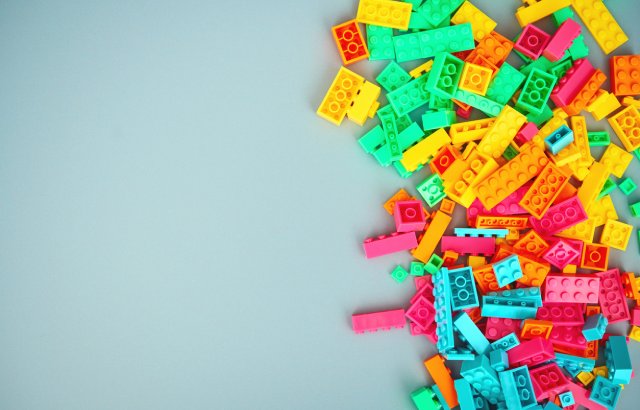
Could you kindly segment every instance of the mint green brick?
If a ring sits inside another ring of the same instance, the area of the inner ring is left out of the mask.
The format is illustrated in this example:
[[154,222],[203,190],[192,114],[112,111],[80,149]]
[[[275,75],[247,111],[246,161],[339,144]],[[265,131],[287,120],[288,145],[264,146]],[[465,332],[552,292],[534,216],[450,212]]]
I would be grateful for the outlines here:
[[499,104],[507,104],[511,98],[524,82],[526,78],[526,76],[510,65],[505,62],[493,79],[488,88],[486,95],[487,98]]
[[430,110],[454,110],[454,104],[451,98],[447,97],[442,97],[437,95],[433,93],[430,93],[429,105],[428,106]]
[[420,171],[423,167],[421,164],[417,169],[413,171],[409,171],[404,167],[400,161],[397,161],[392,164],[401,178],[406,179],[410,178],[411,176]]
[[428,77],[427,73],[413,80],[393,91],[387,94],[387,98],[397,115],[400,116],[407,114],[420,107],[428,103],[429,99],[429,93],[426,87]]
[[391,28],[372,25],[366,25],[366,31],[367,43],[370,55],[369,60],[391,60],[395,59],[395,51],[393,41],[393,29]]
[[423,387],[411,393],[411,398],[415,406],[419,410],[441,410],[442,408],[433,391],[430,387]]
[[[424,133],[418,124],[414,122],[407,128],[401,132],[398,137],[398,143],[401,151],[403,152],[424,138]],[[385,143],[382,146],[372,153],[374,158],[377,160],[379,164],[385,167],[393,164],[392,153],[389,145]]]
[[569,49],[569,53],[571,57],[574,61],[578,59],[587,57],[589,54],[589,49],[584,40],[584,35],[580,34],[573,42]]
[[593,132],[588,132],[588,137],[589,145],[595,147],[600,147],[602,146],[605,147],[611,144],[609,133],[605,131],[597,131]]
[[398,64],[394,61],[388,62],[388,64],[377,77],[376,80],[386,91],[390,92],[395,90],[411,81],[412,77]]
[[571,59],[565,59],[567,60],[562,60],[556,65],[551,68],[550,67],[549,73],[557,77],[557,78],[561,78],[565,75],[568,70],[572,68],[573,64]]
[[410,267],[410,274],[413,276],[424,276],[425,270],[425,266],[423,263],[414,261],[415,262],[411,262]]
[[443,260],[443,259],[436,254],[432,254],[427,263],[425,264],[424,269],[426,272],[432,275],[435,275],[442,266],[444,261]]
[[640,148],[638,148],[633,151],[637,158],[640,160]]
[[415,11],[411,13],[408,29],[411,30],[429,30],[435,28],[421,13]]
[[464,66],[464,61],[448,53],[443,52],[436,55],[432,68],[428,74],[428,79],[426,85],[428,91],[432,94],[445,98],[450,99],[458,89],[458,85]]
[[541,70],[534,67],[530,72],[520,95],[516,104],[517,107],[524,109],[531,113],[540,114],[543,112],[552,91],[557,81],[556,77]]
[[464,90],[458,89],[455,93],[454,98],[457,100],[481,111],[490,117],[497,117],[503,109],[504,104],[500,104],[491,100],[487,98]]
[[426,58],[434,57],[438,52],[457,52],[469,50],[475,48],[475,44],[470,22],[462,24],[395,36],[393,37],[393,41],[397,62],[403,62]]
[[519,152],[513,145],[509,145],[505,150],[503,154],[502,155],[508,162],[519,154]]
[[385,138],[386,144],[389,149],[390,157],[391,161],[396,161],[402,159],[403,150],[399,143],[399,135],[396,124],[395,117],[394,113],[389,113],[380,117]]
[[549,120],[553,117],[553,111],[546,103],[542,113],[538,114],[530,113],[523,109],[516,107],[517,112],[518,111],[527,117],[527,121],[532,122],[536,124],[540,127]]
[[608,178],[599,194],[598,199],[599,199],[609,194],[614,191],[617,186],[615,182],[609,178]]
[[439,110],[437,111],[429,111],[425,112],[422,116],[423,128],[426,131],[449,127],[456,121],[456,115],[455,111],[443,110]]
[[443,182],[438,174],[433,174],[417,186],[416,188],[429,207],[433,207],[441,201],[446,197],[444,190]]
[[627,196],[628,196],[632,193],[637,189],[637,186],[635,182],[629,177],[628,177],[618,184],[618,186],[623,193]]
[[631,205],[630,206],[630,211],[633,217],[640,217],[640,202],[638,202]]
[[403,2],[412,4],[412,10],[415,11],[420,7],[424,0],[402,0]]
[[529,76],[531,72],[535,69],[537,69],[544,72],[548,72],[550,69],[556,65],[556,63],[552,62],[542,55],[540,58],[521,68],[520,72],[526,76]]
[[417,11],[425,17],[432,25],[437,26],[445,21],[449,21],[451,16],[462,4],[466,0],[429,0],[424,2],[418,9]]
[[575,15],[573,11],[570,7],[565,7],[553,13],[552,17],[556,26],[560,27],[559,26],[568,19],[570,18],[574,19]]
[[391,273],[391,276],[396,282],[401,283],[407,278],[409,274],[403,267],[398,265]]

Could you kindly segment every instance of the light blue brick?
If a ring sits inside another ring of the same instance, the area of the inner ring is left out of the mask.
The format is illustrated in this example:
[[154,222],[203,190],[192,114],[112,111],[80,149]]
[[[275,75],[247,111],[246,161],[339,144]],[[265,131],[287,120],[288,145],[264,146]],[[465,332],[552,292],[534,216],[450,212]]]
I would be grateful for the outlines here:
[[632,373],[632,367],[625,336],[610,336],[605,345],[605,357],[606,365],[609,369],[608,377],[613,383],[620,384],[628,384],[630,381]]
[[438,350],[443,353],[452,349],[455,345],[452,315],[451,304],[451,296],[449,290],[448,273],[446,268],[441,268],[433,277],[433,284],[434,306],[436,313],[436,318],[437,328],[436,333],[438,337],[437,346]]
[[483,302],[481,310],[482,317],[490,317],[512,319],[532,319],[536,316],[538,308],[534,301],[528,301],[524,300],[518,303],[511,300],[497,297],[483,296]]
[[490,348],[490,343],[472,320],[467,313],[463,311],[458,314],[454,321],[454,325],[459,333],[462,340],[467,342],[478,354],[483,354]]
[[556,363],[560,366],[570,371],[570,369],[575,370],[588,372],[592,371],[595,366],[595,360],[577,356],[560,353],[556,353]]
[[547,150],[556,155],[574,141],[574,133],[567,125],[563,125],[548,136],[544,140]]
[[588,316],[586,320],[582,331],[583,335],[587,341],[601,340],[605,332],[608,324],[608,320],[602,313]]
[[485,355],[478,356],[472,361],[467,361],[462,364],[460,375],[469,383],[491,404],[495,405],[500,402],[504,401],[504,397],[497,373],[490,366],[489,360]]
[[573,395],[571,391],[567,391],[558,395],[558,398],[563,408],[575,404],[575,400]]
[[592,387],[591,393],[589,399],[611,410],[615,409],[621,393],[621,386],[610,381],[601,376],[597,376]]
[[508,410],[514,410],[527,409],[537,404],[537,402],[527,365],[523,366],[499,373],[499,376]]
[[523,277],[523,273],[519,262],[518,255],[514,254],[503,259],[493,264],[493,266],[497,282],[500,288],[510,284]]
[[465,309],[468,309],[479,306],[479,299],[476,288],[472,268],[468,267],[461,268],[452,270],[448,270],[448,281],[450,285],[450,289],[452,301],[452,310],[457,311]]
[[506,238],[509,232],[508,229],[487,229],[465,228],[455,228],[454,231],[455,235],[459,237],[491,237]]
[[452,361],[469,361],[475,359],[476,355],[472,350],[465,347],[457,347],[445,353],[445,359]]
[[519,345],[520,342],[516,334],[512,332],[501,338],[491,343],[492,350],[496,350],[501,349],[501,350],[508,351],[513,348]]
[[501,349],[493,350],[489,353],[490,364],[493,369],[499,372],[506,370],[509,366],[509,362],[507,352]]
[[470,384],[466,380],[462,379],[456,379],[454,382],[454,387],[456,391],[460,408],[460,410],[476,410],[475,401],[473,397],[473,391]]
[[518,302],[522,301],[533,302],[535,307],[542,307],[542,303],[541,290],[539,287],[531,287],[527,288],[523,288],[509,289],[501,291],[493,292],[489,292],[486,294],[487,296],[496,297],[502,300],[509,300],[513,302]]

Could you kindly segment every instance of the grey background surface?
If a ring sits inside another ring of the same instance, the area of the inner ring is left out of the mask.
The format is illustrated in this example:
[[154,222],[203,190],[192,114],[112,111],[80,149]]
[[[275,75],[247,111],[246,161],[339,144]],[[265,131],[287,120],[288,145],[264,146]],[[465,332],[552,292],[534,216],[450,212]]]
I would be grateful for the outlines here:
[[[421,362],[436,351],[425,339],[410,336],[408,329],[356,336],[350,329],[350,313],[406,306],[413,289],[409,282],[398,286],[387,276],[393,265],[410,261],[405,255],[366,261],[359,245],[364,237],[389,231],[393,222],[380,206],[400,186],[411,190],[420,179],[402,180],[391,170],[383,169],[361,151],[355,140],[366,130],[347,122],[340,129],[316,117],[315,110],[340,65],[329,27],[355,15],[356,1],[291,2],[118,1],[105,3],[70,1],[4,1],[0,3],[0,306],[0,409],[371,409],[412,408],[408,393],[430,382]],[[640,53],[637,2],[620,0],[607,2],[632,40],[616,53]],[[517,32],[513,14],[520,1],[473,1],[499,22],[498,31],[512,38]],[[625,256],[614,250],[613,261],[628,270],[638,269],[638,243],[634,237]],[[623,393],[620,409],[638,408],[636,379]],[[351,67],[371,79],[384,65],[364,62]],[[604,65],[604,58],[587,33],[594,62]],[[630,173],[640,182],[640,162],[634,160]],[[613,197],[619,210],[627,207],[619,191]],[[632,356],[639,363],[640,347],[633,345]],[[609,129],[602,122],[591,129]]]

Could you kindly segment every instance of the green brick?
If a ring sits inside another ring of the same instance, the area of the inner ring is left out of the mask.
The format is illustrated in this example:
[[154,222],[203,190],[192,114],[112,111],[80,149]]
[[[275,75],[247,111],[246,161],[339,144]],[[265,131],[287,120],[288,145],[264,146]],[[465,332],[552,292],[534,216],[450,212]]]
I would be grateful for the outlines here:
[[401,178],[406,179],[410,177],[415,173],[419,171],[424,167],[421,164],[416,170],[412,171],[409,171],[404,167],[400,161],[395,161],[397,162],[393,162],[393,166],[396,170]]
[[499,104],[507,104],[511,98],[520,87],[525,80],[526,76],[510,65],[505,62],[493,79],[488,88],[486,95],[487,98]]
[[418,12],[423,15],[432,25],[437,26],[445,21],[449,21],[451,16],[462,4],[466,0],[442,0],[434,1],[430,0],[425,2],[418,8]]
[[633,151],[638,159],[640,160],[640,148],[638,148]]
[[410,274],[413,276],[424,276],[425,270],[425,266],[423,263],[414,261],[415,262],[411,262],[410,267]]
[[391,273],[391,276],[396,282],[401,283],[407,278],[409,273],[401,266],[398,265]]
[[[398,137],[398,143],[400,148],[403,152],[407,149],[423,139],[425,135],[418,124],[414,122],[406,129],[401,132]],[[373,155],[380,165],[384,166],[388,166],[394,161],[392,153],[388,144],[385,144],[372,153]]]
[[573,19],[575,16],[573,10],[569,7],[565,7],[553,13],[553,15],[552,15],[555,25],[559,27],[560,25],[568,19],[571,18]]
[[367,43],[370,55],[369,60],[391,60],[395,59],[395,51],[393,41],[393,29],[391,28],[372,25],[366,25],[366,31]]
[[630,206],[630,211],[633,217],[640,217],[640,202],[638,202],[631,205]]
[[497,117],[503,109],[504,104],[500,104],[491,100],[487,98],[464,90],[458,89],[454,96],[455,99],[461,102],[469,105],[481,111],[490,117]]
[[519,152],[513,145],[509,145],[505,150],[502,156],[508,161],[509,161],[515,157],[519,154]]
[[434,110],[454,110],[454,104],[451,98],[447,97],[441,97],[431,92],[429,102],[429,109]]
[[429,111],[425,112],[422,116],[423,130],[427,131],[432,130],[436,130],[440,128],[450,127],[452,123],[456,122],[456,115],[455,111],[443,110],[439,110],[437,111]]
[[571,59],[565,59],[567,60],[562,60],[556,65],[549,70],[549,73],[557,77],[557,78],[561,78],[565,75],[568,70],[572,68],[573,64]]
[[432,57],[442,51],[452,53],[474,49],[475,45],[470,22],[462,24],[395,36],[393,37],[393,41],[397,62],[403,62]]
[[412,77],[398,64],[394,61],[391,61],[383,70],[380,74],[376,79],[379,84],[387,91],[390,92],[395,90],[411,81]]
[[399,117],[400,116],[407,114],[420,107],[428,103],[429,99],[429,93],[426,87],[428,76],[425,74],[410,82],[387,94],[387,99]]
[[443,259],[436,254],[432,254],[428,261],[425,265],[424,268],[426,272],[432,275],[435,275],[442,266],[444,261],[443,260]]
[[443,199],[447,196],[444,192],[443,182],[438,174],[433,174],[417,186],[416,188],[429,207],[433,207]]
[[516,107],[518,111],[527,117],[527,121],[532,122],[536,124],[540,127],[541,126],[553,117],[553,110],[549,106],[545,104],[543,111],[539,114],[530,113],[523,109]]
[[429,30],[435,28],[421,13],[415,11],[411,13],[408,29],[412,30]]
[[608,178],[599,194],[598,199],[599,199],[613,192],[617,186],[615,182],[609,178]]
[[540,114],[543,112],[552,91],[557,81],[556,77],[541,70],[536,68],[531,70],[516,104],[520,108],[524,109],[531,113]]
[[608,132],[604,131],[597,131],[595,132],[588,132],[588,137],[589,145],[596,147],[602,146],[606,146],[610,145],[610,136]]
[[531,72],[535,69],[537,69],[544,72],[548,72],[550,69],[556,65],[556,63],[552,62],[542,55],[540,58],[521,68],[520,72],[526,76],[529,76]]
[[632,193],[637,189],[637,185],[630,177],[626,177],[622,182],[620,182],[618,186],[623,193],[627,196],[628,196]]
[[573,42],[569,49],[570,56],[574,61],[578,59],[587,57],[589,54],[589,49],[584,40],[584,35],[580,34]]
[[426,85],[427,89],[431,94],[435,94],[441,97],[450,99],[458,89],[458,85],[464,66],[464,61],[448,53],[443,52],[436,55],[432,68],[428,74],[428,79]]
[[394,113],[389,113],[381,117],[382,127],[385,137],[386,144],[389,149],[390,157],[391,161],[396,161],[402,159],[403,150],[399,143],[399,135],[396,124],[395,117]]
[[442,409],[442,407],[437,399],[433,390],[429,387],[423,387],[411,393],[411,398],[415,406],[419,410],[438,410]]

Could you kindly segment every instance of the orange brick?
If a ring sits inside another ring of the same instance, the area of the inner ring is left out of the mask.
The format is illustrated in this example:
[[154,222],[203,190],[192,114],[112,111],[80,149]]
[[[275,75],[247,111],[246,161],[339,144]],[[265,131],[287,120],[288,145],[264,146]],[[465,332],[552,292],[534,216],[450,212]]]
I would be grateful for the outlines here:
[[522,322],[522,327],[520,337],[522,339],[531,339],[537,337],[542,337],[548,339],[550,335],[553,328],[553,323],[549,321],[537,320],[531,319],[527,319]]
[[445,366],[443,357],[439,355],[436,355],[424,361],[424,365],[431,376],[434,382],[440,390],[442,395],[450,408],[456,407],[459,404],[456,392],[454,386],[454,382],[450,374],[450,370]]
[[526,210],[537,219],[541,219],[565,186],[569,182],[569,178],[564,174],[553,163],[549,162],[542,170],[536,178],[530,188],[523,197],[520,202],[520,206]]
[[360,28],[355,19],[353,19],[332,28],[333,37],[337,44],[340,55],[345,66],[358,61],[365,59],[369,57],[369,52]]
[[535,230],[531,229],[515,243],[513,247],[518,253],[522,252],[526,252],[533,255],[538,257],[544,253],[545,251],[549,249],[549,245]]
[[614,56],[610,58],[611,89],[614,94],[618,96],[631,96],[640,95],[640,55],[627,55],[625,56]]

